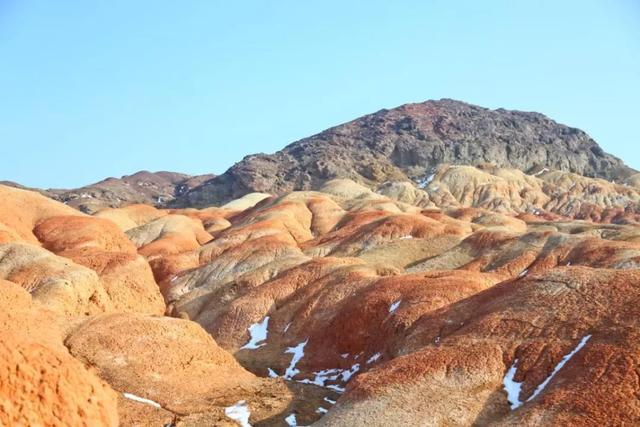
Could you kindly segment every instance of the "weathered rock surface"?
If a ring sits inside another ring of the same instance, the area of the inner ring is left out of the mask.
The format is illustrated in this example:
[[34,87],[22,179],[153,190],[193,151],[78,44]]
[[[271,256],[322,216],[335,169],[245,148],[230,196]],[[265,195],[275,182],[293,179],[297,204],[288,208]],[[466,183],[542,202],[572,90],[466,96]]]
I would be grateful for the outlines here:
[[45,190],[47,195],[87,213],[93,213],[106,207],[120,207],[140,203],[151,205],[162,205],[206,181],[214,177],[214,175],[191,176],[172,172],[155,172],[141,171],[134,174],[117,178],[108,178],[102,181],[76,189],[67,190],[55,189]]
[[95,368],[100,376],[119,392],[132,394],[156,402],[166,413],[169,423],[175,417],[223,409],[241,400],[258,400],[262,394],[270,394],[269,407],[253,407],[255,417],[267,418],[283,411],[292,399],[292,395],[282,380],[258,378],[242,368],[230,354],[221,349],[205,331],[195,323],[184,320],[131,314],[108,314],[89,319],[73,330],[65,342],[72,354],[87,365]]
[[30,292],[38,301],[52,309],[68,315],[93,314],[106,311],[136,311],[158,314],[164,313],[165,306],[149,265],[137,252],[136,247],[122,231],[111,221],[84,215],[66,206],[31,192],[0,186],[0,193],[4,195],[0,209],[0,228],[4,229],[7,243],[0,244],[0,277],[18,283]]
[[[297,425],[345,426],[640,425],[640,175],[600,150],[588,136],[537,114],[484,109],[445,99],[379,112],[295,143],[274,155],[248,157],[221,177],[176,188],[187,177],[145,173],[97,185],[92,197],[70,196],[68,201],[93,216],[25,189],[0,185],[0,425],[174,426]],[[204,205],[220,201],[221,207],[160,209],[152,198],[165,196]]]
[[[323,192],[298,192],[270,199],[230,219],[232,224],[199,250],[199,265],[176,275],[164,289],[172,314],[197,321],[252,372],[320,386],[335,392],[347,391],[319,425],[530,425],[553,424],[590,425],[615,420],[616,425],[635,424],[640,418],[640,410],[633,397],[640,391],[633,377],[639,363],[635,355],[638,331],[636,308],[640,251],[640,229],[631,215],[619,224],[601,224],[543,212],[519,214],[490,203],[482,208],[463,207],[452,194],[450,208],[420,207],[410,191],[389,198],[349,181],[339,180],[324,185]],[[517,366],[512,382],[522,387],[513,410],[503,384],[512,366]],[[519,185],[517,179],[534,189],[549,185],[541,178],[510,171],[516,178],[504,182]],[[434,183],[454,187],[461,178],[434,178]],[[485,170],[470,168],[461,172],[483,176]],[[509,191],[486,195],[489,199],[507,197]],[[613,409],[618,399],[625,400],[620,410]],[[505,175],[508,171],[499,170],[493,176]],[[331,396],[322,408],[330,409]],[[585,338],[588,342],[571,354]]]
[[116,395],[106,383],[84,368],[82,364],[71,356],[62,344],[62,330],[61,323],[54,313],[32,300],[28,292],[15,283],[0,280],[0,424],[8,426],[60,426],[64,425],[85,426],[103,426],[114,427],[118,425],[118,417],[116,407]]
[[310,422],[318,417],[314,411],[324,397],[335,393],[311,385],[287,384],[284,380],[260,378],[242,368],[231,354],[222,349],[198,324],[190,321],[157,316],[165,312],[165,305],[152,271],[153,260],[164,260],[196,253],[193,264],[199,266],[197,252],[213,238],[204,228],[204,223],[216,218],[217,222],[238,211],[226,210],[169,213],[139,206],[128,206],[119,211],[112,209],[97,217],[87,216],[64,205],[28,191],[0,186],[5,197],[0,202],[0,219],[6,238],[0,245],[0,351],[0,425],[71,425],[104,426],[126,425],[236,425],[225,412],[240,401],[248,401],[251,423],[259,425],[280,425],[289,413],[298,411],[301,422]]
[[[639,278],[637,270],[595,270],[585,267],[566,267],[546,273],[506,282],[452,305],[446,310],[421,317],[406,333],[404,343],[395,350],[398,357],[356,378],[336,408],[319,425],[381,425],[399,422],[405,425],[592,425],[599,423],[614,425],[633,425],[639,421],[637,398],[638,309],[637,305]],[[502,384],[508,380],[517,385],[510,408],[504,397]],[[514,378],[509,378],[509,369],[515,369]]]
[[497,166],[535,173],[546,168],[622,182],[637,172],[629,168],[620,160],[606,153],[584,132],[557,123],[541,114],[500,109],[492,110],[452,100],[445,99],[417,104],[408,104],[389,110],[382,110],[298,141],[271,155],[259,154],[246,157],[223,174],[207,181],[178,197],[177,203],[184,206],[202,206],[225,202],[251,192],[264,192],[282,194],[295,190],[318,189],[325,181],[336,178],[347,178],[372,186],[388,181],[411,180],[418,183],[428,178],[434,169],[441,164],[476,165],[490,162]]

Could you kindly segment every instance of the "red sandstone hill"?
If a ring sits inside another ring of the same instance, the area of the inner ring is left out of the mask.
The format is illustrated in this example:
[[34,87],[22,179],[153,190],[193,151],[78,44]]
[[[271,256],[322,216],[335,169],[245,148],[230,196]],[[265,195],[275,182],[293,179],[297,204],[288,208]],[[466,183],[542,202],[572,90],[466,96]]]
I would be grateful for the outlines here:
[[616,208],[622,200],[632,206],[638,199],[637,188],[558,171],[546,171],[535,176],[510,169],[443,165],[423,190],[408,182],[383,184],[375,191],[349,180],[331,180],[316,191],[291,192],[277,197],[254,194],[220,208],[166,210],[142,204],[103,209],[91,216],[31,191],[0,185],[0,388],[0,425],[85,425],[266,426],[299,425],[355,426],[412,425],[637,425],[640,421],[638,372],[640,368],[640,228],[634,208]]
[[218,177],[142,172],[72,190],[32,191],[10,182],[0,188],[0,425],[85,426],[396,426],[560,426],[640,425],[640,175],[603,151],[586,133],[557,123],[540,114],[488,109],[443,99],[380,111],[297,142],[274,154],[249,156]]

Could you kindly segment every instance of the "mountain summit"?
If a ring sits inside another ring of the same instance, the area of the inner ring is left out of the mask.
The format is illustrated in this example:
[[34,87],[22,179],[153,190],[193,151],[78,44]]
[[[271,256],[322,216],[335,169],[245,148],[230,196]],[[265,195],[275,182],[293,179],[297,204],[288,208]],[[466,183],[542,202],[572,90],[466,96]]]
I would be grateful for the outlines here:
[[291,191],[317,188],[325,181],[336,178],[349,178],[366,185],[374,185],[389,181],[411,180],[418,182],[430,174],[437,165],[445,163],[452,164],[477,165],[488,163],[501,167],[518,169],[529,173],[546,168],[576,173],[585,176],[616,180],[624,179],[636,173],[619,159],[604,152],[594,140],[583,131],[560,124],[539,113],[485,108],[450,99],[442,99],[381,110],[298,141],[273,154],[259,154],[247,156],[224,173],[195,187],[178,197],[177,204],[183,206],[200,206],[226,202],[250,192],[267,192],[281,194]]

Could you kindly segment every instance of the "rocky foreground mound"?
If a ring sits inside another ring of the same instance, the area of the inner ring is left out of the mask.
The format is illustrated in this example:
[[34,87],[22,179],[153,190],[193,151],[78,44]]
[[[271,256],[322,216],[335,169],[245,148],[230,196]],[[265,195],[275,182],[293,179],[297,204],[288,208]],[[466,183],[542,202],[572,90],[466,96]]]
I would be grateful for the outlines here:
[[103,209],[90,216],[29,190],[0,187],[0,425],[171,426],[240,426],[324,425],[329,426],[640,425],[640,220],[638,183],[617,184],[550,168],[527,175],[520,170],[485,166],[441,165],[418,186],[409,181],[389,181],[372,189],[345,178],[326,182],[315,191],[297,191],[278,196],[252,193],[223,207],[163,209],[142,205]]

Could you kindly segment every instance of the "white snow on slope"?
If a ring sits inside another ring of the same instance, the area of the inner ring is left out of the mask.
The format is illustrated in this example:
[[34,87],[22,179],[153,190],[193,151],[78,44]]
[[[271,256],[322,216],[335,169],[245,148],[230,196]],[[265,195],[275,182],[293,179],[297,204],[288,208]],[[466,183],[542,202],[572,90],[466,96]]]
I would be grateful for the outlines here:
[[293,354],[290,364],[285,373],[284,378],[290,380],[296,375],[300,372],[296,367],[297,363],[303,358],[304,354],[304,348],[308,341],[308,339],[301,343],[294,347],[290,347],[285,350],[285,353]]
[[254,324],[249,327],[248,330],[250,334],[250,340],[242,347],[239,349],[256,349],[267,344],[261,341],[266,341],[268,333],[268,328],[269,316],[266,316],[262,321]]
[[360,364],[355,364],[348,370],[343,370],[341,374],[342,376],[342,381],[347,382],[348,382],[353,375],[358,372],[360,368]]
[[517,367],[518,359],[515,359],[513,363],[507,372],[503,380],[504,388],[507,394],[507,398],[510,405],[511,411],[516,409],[523,404],[522,403],[519,398],[521,390],[522,383],[514,381],[514,378],[517,371]]
[[285,418],[285,421],[289,427],[295,427],[299,426],[297,424],[296,416],[295,414],[291,414]]
[[348,382],[352,376],[360,370],[360,364],[356,363],[348,369],[342,369],[338,368],[326,369],[321,371],[315,372],[315,377],[313,380],[307,379],[300,380],[301,383],[318,385],[318,386],[331,388],[332,387],[325,384],[328,382],[335,382],[339,381]]
[[225,415],[230,418],[239,423],[240,427],[251,427],[251,424],[249,423],[250,413],[249,407],[246,402],[246,401],[242,400],[233,405],[225,408]]
[[153,406],[157,408],[161,408],[161,405],[156,402],[149,399],[143,398],[139,396],[129,393],[124,392],[123,395],[125,398]]
[[550,375],[537,387],[533,393],[526,401],[531,401],[545,389],[548,384],[553,378],[576,353],[582,349],[587,342],[591,337],[591,335],[585,335],[573,350],[569,353],[565,355],[562,359],[556,366]]
[[370,364],[380,359],[381,355],[381,353],[379,352],[371,356],[366,362],[366,364]]
[[526,276],[528,273],[528,269],[526,269],[522,271],[518,276],[520,278]]
[[337,392],[338,393],[343,393],[345,390],[345,388],[337,385],[330,385],[326,387]]
[[389,309],[389,313],[393,313],[397,310],[400,305],[402,300],[398,300],[390,305]]
[[432,182],[435,176],[435,174],[433,173],[427,176],[426,176],[420,180],[419,180],[417,184],[419,188],[423,189],[431,182]]
[[325,401],[331,404],[332,405],[336,404],[336,401],[331,399],[327,397],[324,397],[324,401]]
[[[507,392],[507,398],[510,404],[511,409],[514,410],[521,406],[524,402],[520,401],[519,397],[521,390],[522,383],[513,380],[517,370],[517,365],[518,359],[516,359],[506,374],[503,381],[505,391]],[[537,387],[532,394],[526,401],[526,403],[536,398],[547,386],[553,378],[575,354],[581,350],[591,337],[591,335],[585,335],[572,351],[564,356],[561,360],[555,367],[551,374],[541,383]]]
[[300,381],[301,383],[318,385],[319,386],[324,387],[326,382],[331,381],[337,381],[342,374],[343,370],[336,368],[326,369],[321,371],[315,372],[315,378],[312,380],[308,379],[304,379]]
[[328,412],[328,410],[327,409],[323,407],[319,407],[316,411],[316,413],[323,414]]

